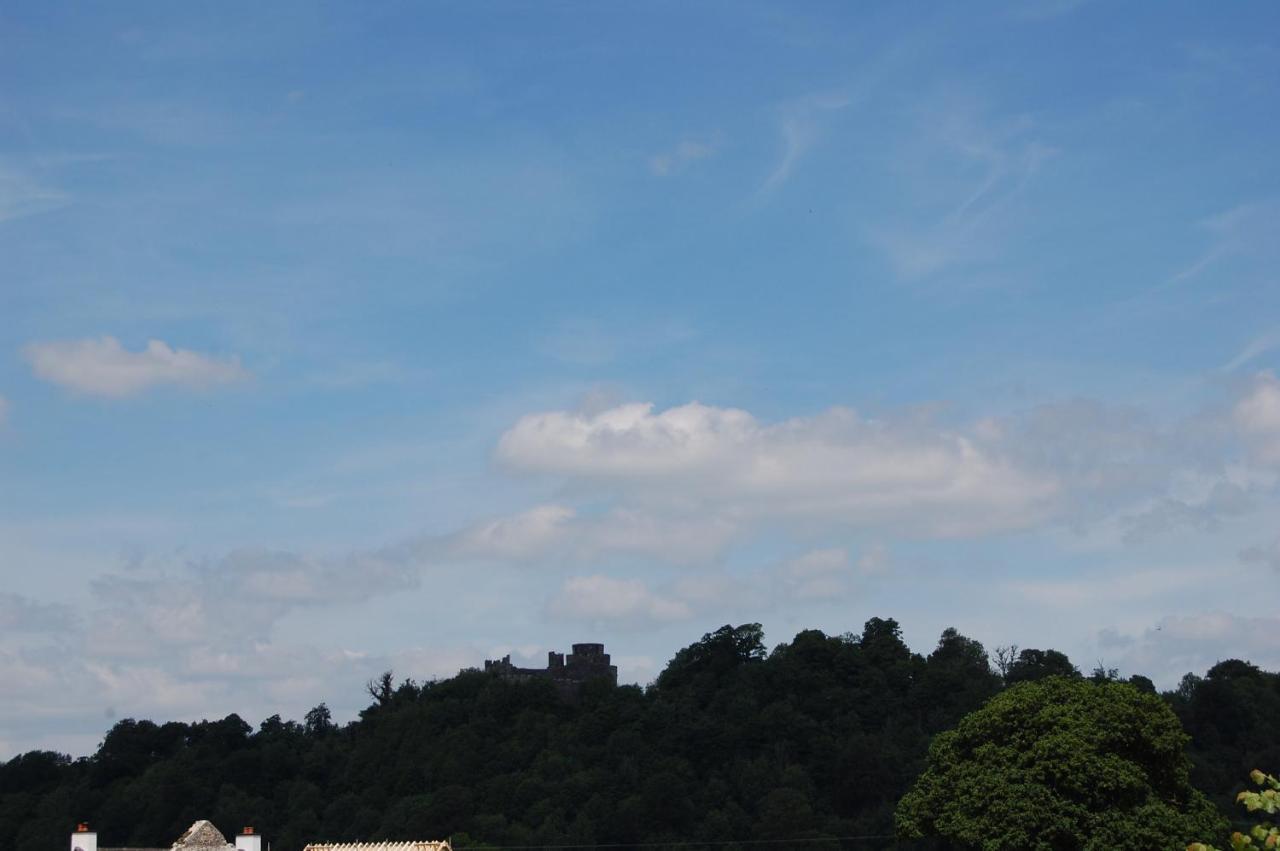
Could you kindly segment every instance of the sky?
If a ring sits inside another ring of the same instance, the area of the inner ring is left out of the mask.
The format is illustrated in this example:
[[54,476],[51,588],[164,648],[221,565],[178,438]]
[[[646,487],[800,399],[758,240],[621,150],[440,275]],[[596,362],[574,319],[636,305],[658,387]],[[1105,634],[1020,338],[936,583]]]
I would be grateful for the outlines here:
[[37,747],[88,754],[117,719],[298,718],[322,700],[347,720],[368,702],[363,684],[382,671],[428,680],[505,655],[530,666],[575,642],[605,642],[625,682],[650,683],[674,652],[723,624],[762,623],[771,646],[806,628],[857,633],[869,617],[896,618],[912,648],[926,654],[949,625],[987,645],[1062,649],[1086,672],[1099,664],[1169,686],[1228,657],[1280,670],[1280,13],[1275,4],[1026,2],[973,4],[685,2],[4,4],[0,28],[0,759]]

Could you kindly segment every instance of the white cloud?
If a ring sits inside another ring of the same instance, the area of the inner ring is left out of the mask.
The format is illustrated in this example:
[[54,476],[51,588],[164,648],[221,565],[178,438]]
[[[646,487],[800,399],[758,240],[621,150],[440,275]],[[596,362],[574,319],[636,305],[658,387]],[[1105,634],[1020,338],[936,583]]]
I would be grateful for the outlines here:
[[790,586],[793,596],[800,600],[829,599],[843,596],[849,592],[848,584],[850,567],[847,550],[839,547],[812,551],[794,559],[784,565],[782,572],[784,582]]
[[633,683],[644,686],[653,682],[659,672],[658,665],[652,657],[640,655],[633,656],[627,655],[621,656],[613,655],[612,660],[619,670],[619,683]]
[[840,547],[813,550],[784,563],[777,574],[783,590],[790,598],[802,601],[822,600],[833,601],[848,597],[866,581],[886,572],[889,566],[887,550],[880,545],[868,549],[854,562],[847,549]]
[[1214,483],[1209,493],[1197,502],[1165,497],[1143,511],[1120,518],[1121,524],[1127,528],[1123,539],[1128,543],[1137,543],[1162,533],[1183,529],[1194,529],[1202,531],[1216,531],[1223,519],[1245,515],[1255,507],[1253,496],[1241,485],[1225,480],[1220,480]]
[[681,140],[673,149],[658,154],[650,158],[649,163],[650,170],[655,176],[666,177],[678,173],[696,161],[709,157],[715,153],[716,147],[714,143],[692,139]]
[[712,516],[790,518],[862,526],[889,526],[929,536],[955,536],[1022,527],[1041,517],[1057,486],[1051,478],[1017,468],[975,437],[919,423],[891,423],[861,418],[852,410],[836,408],[814,418],[799,418],[772,425],[759,424],[748,412],[693,403],[655,413],[650,404],[627,404],[598,413],[550,412],[525,416],[499,439],[497,460],[514,470],[565,476],[585,486],[622,490],[641,504],[711,510]]
[[1276,538],[1267,546],[1254,546],[1243,549],[1239,555],[1240,559],[1247,563],[1259,563],[1264,564],[1280,573],[1280,538]]
[[1273,374],[1264,372],[1256,376],[1250,389],[1236,405],[1233,412],[1235,423],[1253,447],[1259,460],[1269,464],[1280,463],[1280,381]]
[[105,336],[95,339],[37,342],[24,346],[23,353],[38,377],[78,393],[113,398],[133,396],[159,385],[172,385],[190,388],[199,388],[239,381],[248,377],[248,373],[240,364],[238,358],[220,359],[188,350],[172,348],[160,340],[150,340],[145,349],[135,352],[126,350],[115,337]]
[[63,633],[77,628],[78,620],[70,607],[58,604],[47,604],[10,592],[0,592],[0,632],[9,633]]
[[10,408],[10,404],[6,398],[0,395],[0,425],[3,425],[7,420]]
[[525,511],[479,523],[441,541],[433,540],[424,544],[424,549],[446,557],[522,561],[551,557],[575,561],[589,561],[609,553],[623,553],[655,557],[679,563],[704,562],[716,558],[737,531],[735,524],[727,519],[710,516],[696,518],[665,515],[621,507],[597,514],[582,514],[566,505],[546,504]]
[[988,420],[977,430],[1018,466],[1052,476],[1060,487],[1054,507],[1055,517],[1078,532],[1105,533],[1133,544],[1158,532],[1188,526],[1212,529],[1221,518],[1244,515],[1258,490],[1273,486],[1248,465],[1236,465],[1240,450],[1228,429],[1221,428],[1218,410],[1168,424],[1155,421],[1139,409],[1080,400],[1039,406],[998,420]]
[[567,580],[548,606],[548,613],[554,617],[570,620],[593,622],[611,622],[624,625],[638,625],[687,619],[693,615],[687,603],[656,593],[639,580],[615,578],[601,575],[575,577]]
[[203,646],[249,653],[255,646],[269,642],[276,623],[291,612],[361,602],[377,596],[417,588],[425,562],[412,546],[355,552],[344,556],[315,557],[261,549],[240,549],[213,561],[138,567],[126,572],[102,574],[91,583],[95,604],[87,631],[93,652],[115,659],[160,660]]
[[1142,673],[1165,687],[1174,686],[1181,675],[1188,672],[1201,674],[1218,662],[1229,658],[1245,659],[1266,670],[1280,670],[1280,617],[1247,617],[1221,612],[1166,616],[1136,637],[1109,630],[1099,636],[1101,648],[1120,651],[1107,662],[1118,665],[1127,673]]
[[[480,648],[449,644],[379,655],[332,647],[283,643],[275,635],[279,622],[300,612],[321,629],[330,615],[324,607],[352,604],[417,586],[421,570],[411,547],[324,558],[246,549],[212,562],[131,565],[121,573],[104,574],[91,583],[92,602],[85,612],[0,591],[0,679],[23,684],[20,689],[0,690],[0,726],[30,725],[37,732],[8,738],[26,748],[40,735],[53,746],[83,753],[94,745],[81,739],[85,730],[105,729],[113,718],[127,716],[190,720],[236,711],[249,720],[278,712],[296,718],[322,700],[347,718],[364,703],[360,685],[382,670],[394,668],[399,676],[446,676],[484,657]],[[70,692],[82,698],[68,703]]]
[[1171,598],[1190,591],[1206,592],[1220,586],[1228,577],[1228,572],[1212,567],[1190,567],[1178,569],[1151,568],[1062,579],[1026,580],[1010,582],[1003,589],[1016,598],[1042,606],[1065,611],[1083,611],[1104,601],[1108,603],[1141,604],[1164,598]]
[[513,559],[526,559],[542,555],[562,542],[566,534],[566,526],[576,515],[575,510],[567,506],[550,504],[537,506],[526,511],[480,523],[458,534],[449,549],[456,555],[484,558]]

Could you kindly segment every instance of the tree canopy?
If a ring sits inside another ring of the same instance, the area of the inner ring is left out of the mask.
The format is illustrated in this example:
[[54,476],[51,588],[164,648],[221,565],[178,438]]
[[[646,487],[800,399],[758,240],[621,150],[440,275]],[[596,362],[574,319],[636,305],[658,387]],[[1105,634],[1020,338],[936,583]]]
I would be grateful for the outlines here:
[[1194,839],[1219,832],[1225,823],[1215,807],[1189,783],[1190,762],[1183,749],[1188,739],[1173,712],[1158,698],[1129,685],[1110,682],[1094,683],[1077,677],[1056,676],[1015,685],[960,721],[957,729],[939,734],[930,748],[927,769],[897,808],[897,826],[904,837],[940,836],[963,849],[1049,851],[1181,848]]
[[[720,627],[677,653],[648,688],[593,683],[576,702],[565,702],[547,681],[511,682],[474,669],[440,681],[420,683],[386,674],[369,682],[368,704],[355,721],[338,725],[324,703],[305,713],[301,723],[272,716],[253,729],[239,716],[189,723],[125,719],[113,725],[95,754],[79,759],[39,750],[0,763],[0,848],[26,851],[63,847],[76,821],[90,821],[107,845],[166,846],[196,818],[209,818],[226,832],[251,824],[279,851],[298,851],[305,842],[454,837],[456,846],[666,842],[725,843],[746,839],[877,837],[842,843],[847,850],[889,845],[896,805],[925,769],[930,742],[991,700],[1024,700],[1019,689],[1046,688],[1052,680],[1005,689],[981,644],[949,628],[927,656],[911,652],[893,619],[872,618],[861,629],[836,636],[806,629],[768,652],[758,623]],[[1177,692],[1133,704],[1134,731],[1162,730],[1167,745],[1178,731],[1152,709],[1164,700],[1192,733],[1193,776],[1222,806],[1233,806],[1242,760],[1270,766],[1280,678],[1241,662],[1187,678]],[[1050,758],[1100,760],[1105,747],[1130,748],[1131,740],[1113,737],[1078,755],[1065,738]],[[1137,692],[1115,684],[1092,686],[1077,677],[1079,687],[1121,689],[1136,702]],[[1106,697],[1101,704],[1125,719],[1124,702]],[[936,847],[929,839],[898,843],[901,848]],[[1194,837],[1203,841],[1224,834],[1211,829]]]

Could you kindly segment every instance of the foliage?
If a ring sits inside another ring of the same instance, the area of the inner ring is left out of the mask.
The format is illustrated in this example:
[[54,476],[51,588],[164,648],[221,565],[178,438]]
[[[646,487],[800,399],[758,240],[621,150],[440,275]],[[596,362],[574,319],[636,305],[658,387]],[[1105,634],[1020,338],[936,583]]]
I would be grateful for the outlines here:
[[1189,762],[1183,751],[1186,740],[1176,717],[1160,699],[1123,683],[1095,683],[1076,677],[1056,676],[1011,687],[932,742],[926,771],[899,804],[896,817],[899,834],[908,838],[939,835],[963,849],[1143,849],[1179,847],[1223,823],[1219,813],[1189,782]]
[[1224,813],[1238,812],[1235,803],[1236,795],[1243,787],[1239,782],[1255,765],[1280,766],[1280,737],[1276,733],[1276,719],[1280,717],[1280,674],[1261,671],[1255,666],[1241,660],[1229,659],[1215,665],[1202,677],[1187,674],[1176,691],[1166,696],[1192,740],[1189,752],[1193,762],[1192,781],[1198,787],[1205,790]]
[[[307,712],[301,723],[272,716],[253,729],[237,716],[189,724],[126,719],[113,726],[94,755],[79,759],[37,750],[0,764],[0,849],[39,851],[65,846],[67,833],[78,820],[91,822],[107,846],[166,846],[197,818],[208,818],[228,832],[251,823],[279,851],[295,851],[310,841],[454,836],[457,848],[515,845],[810,839],[891,834],[895,805],[924,769],[930,741],[1000,693],[1003,686],[982,645],[948,628],[928,657],[909,651],[894,620],[871,618],[860,631],[833,637],[811,629],[768,651],[757,624],[721,627],[679,651],[649,688],[593,683],[576,702],[565,702],[547,682],[514,683],[474,670],[440,681],[420,684],[385,674],[368,683],[369,703],[356,720],[339,726],[324,703]],[[1232,760],[1266,754],[1276,743],[1266,719],[1274,717],[1277,677],[1240,664],[1216,668],[1165,698],[1193,734],[1192,755]],[[1232,710],[1230,730],[1214,718],[1222,703],[1246,698],[1257,702],[1260,718]],[[1205,789],[1229,803],[1231,780]],[[899,847],[935,847],[930,839]],[[883,847],[880,839],[849,847]],[[1040,664],[1057,658],[1038,650]],[[1012,651],[1009,666],[1025,657]]]
[[1059,651],[1028,648],[1022,650],[1008,668],[1004,678],[1007,685],[1013,685],[1022,682],[1036,681],[1052,676],[1061,676],[1076,677],[1080,676],[1078,669],[1070,662],[1067,656]]
[[[1268,814],[1275,814],[1280,808],[1280,779],[1255,769],[1250,774],[1251,780],[1257,785],[1264,787],[1261,792],[1249,790],[1241,791],[1236,798],[1251,813],[1261,811]],[[1264,821],[1252,827],[1248,834],[1237,831],[1232,834],[1230,841],[1233,850],[1264,848],[1272,849],[1280,847],[1280,828],[1268,822]],[[1198,842],[1194,842],[1187,846],[1187,851],[1216,851],[1215,847]]]
[[981,645],[949,629],[928,659],[908,650],[895,621],[872,618],[860,634],[835,637],[807,630],[768,653],[759,624],[721,627],[679,651],[649,689],[595,683],[575,702],[565,702],[547,682],[512,683],[476,670],[426,684],[395,680],[389,672],[368,683],[369,704],[355,722],[338,727],[324,704],[308,712],[302,724],[270,717],[254,732],[236,716],[197,724],[162,724],[130,719],[116,723],[95,755],[79,761],[34,752],[0,765],[0,848],[33,851],[62,846],[75,821],[90,821],[108,845],[165,846],[196,818],[207,817],[228,831],[252,823],[280,851],[298,849],[307,841],[456,836],[465,846],[689,841],[722,842],[751,837],[792,838],[891,833],[893,806],[921,767],[932,731],[948,728],[998,690]]

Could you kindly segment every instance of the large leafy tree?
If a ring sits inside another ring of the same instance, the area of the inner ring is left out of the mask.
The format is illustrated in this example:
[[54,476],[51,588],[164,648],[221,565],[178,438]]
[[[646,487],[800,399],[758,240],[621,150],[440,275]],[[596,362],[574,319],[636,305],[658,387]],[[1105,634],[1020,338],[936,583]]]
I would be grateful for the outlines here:
[[898,833],[907,838],[938,836],[964,849],[1053,851],[1184,848],[1189,841],[1222,831],[1223,819],[1189,781],[1189,762],[1183,751],[1187,740],[1173,712],[1158,698],[1123,683],[1093,683],[1080,678],[1058,676],[1014,686],[963,719],[955,730],[938,735],[930,749],[927,769],[899,804],[896,815]]

